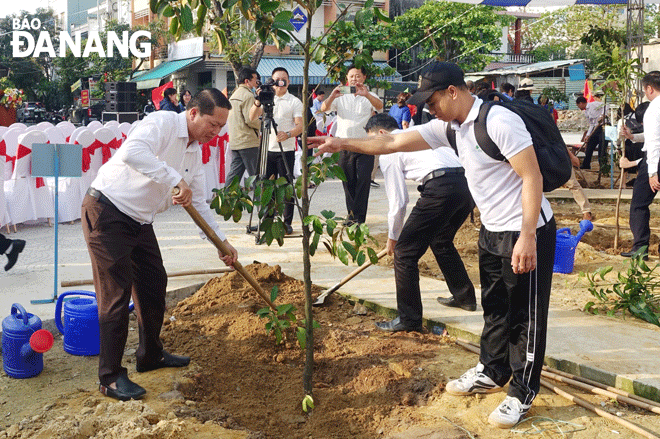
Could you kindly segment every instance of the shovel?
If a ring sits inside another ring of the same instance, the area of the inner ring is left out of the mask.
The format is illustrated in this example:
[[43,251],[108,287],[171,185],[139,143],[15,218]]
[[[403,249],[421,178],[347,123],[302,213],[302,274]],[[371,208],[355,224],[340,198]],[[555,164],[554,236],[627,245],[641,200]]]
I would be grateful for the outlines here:
[[[335,285],[318,296],[316,300],[312,305],[315,306],[319,306],[323,305],[326,298],[331,294],[338,290],[342,286],[349,281],[359,274],[367,268],[372,265],[370,260],[362,265],[342,279]],[[378,261],[387,253],[387,249],[382,249],[377,255]]]
[[[231,254],[229,250],[192,204],[188,206],[183,206],[195,223],[204,233],[207,237],[223,255],[227,255]],[[268,295],[252,276],[244,268],[237,260],[233,265],[233,266],[241,275],[255,290],[274,311],[277,311],[276,307],[270,299]],[[172,191],[173,195],[177,195],[179,192],[179,188],[175,187]]]

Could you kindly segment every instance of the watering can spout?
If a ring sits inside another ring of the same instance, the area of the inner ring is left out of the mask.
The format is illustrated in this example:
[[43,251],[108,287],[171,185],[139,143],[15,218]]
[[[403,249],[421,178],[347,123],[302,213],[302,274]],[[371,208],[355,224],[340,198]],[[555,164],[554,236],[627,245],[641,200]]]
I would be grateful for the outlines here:
[[28,359],[31,355],[41,354],[51,349],[53,344],[54,338],[52,334],[47,330],[41,329],[34,332],[30,338],[28,343],[23,344],[20,350],[20,354],[23,359]]
[[576,236],[576,241],[579,242],[582,236],[586,233],[593,230],[593,225],[591,221],[585,219],[585,220],[580,221],[579,226],[580,224],[580,230]]

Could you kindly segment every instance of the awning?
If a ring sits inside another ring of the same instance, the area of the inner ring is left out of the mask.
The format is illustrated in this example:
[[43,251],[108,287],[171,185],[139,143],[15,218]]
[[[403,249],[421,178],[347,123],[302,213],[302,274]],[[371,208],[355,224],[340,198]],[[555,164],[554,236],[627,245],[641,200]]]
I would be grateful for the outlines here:
[[586,59],[571,59],[567,60],[546,61],[521,65],[514,65],[493,70],[470,73],[467,75],[471,75],[475,76],[480,75],[486,76],[491,75],[521,75],[537,73],[545,71],[552,70],[564,67],[569,67],[584,63]]
[[179,60],[164,62],[136,78],[131,81],[137,83],[137,89],[148,89],[158,87],[162,78],[166,77],[201,60],[204,57],[196,57]]

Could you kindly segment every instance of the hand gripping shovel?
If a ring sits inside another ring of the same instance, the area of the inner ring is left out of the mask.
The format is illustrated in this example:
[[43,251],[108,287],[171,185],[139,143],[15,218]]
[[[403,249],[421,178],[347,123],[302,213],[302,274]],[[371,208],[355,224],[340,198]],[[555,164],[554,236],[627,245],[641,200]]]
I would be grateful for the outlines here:
[[[319,306],[323,305],[326,298],[331,294],[338,290],[342,286],[367,268],[372,265],[370,260],[349,274],[331,288],[325,291],[317,297],[316,301],[311,305],[315,306]],[[387,249],[383,249],[377,255],[379,261],[387,253]]]
[[[183,206],[195,223],[204,233],[207,237],[215,246],[219,250],[225,255],[231,254],[229,250],[222,241],[195,208],[194,206],[190,205],[188,206]],[[233,266],[241,275],[255,290],[273,310],[277,309],[270,299],[268,295],[257,282],[245,269],[237,260]],[[171,192],[176,196],[179,192],[179,188],[175,187]]]

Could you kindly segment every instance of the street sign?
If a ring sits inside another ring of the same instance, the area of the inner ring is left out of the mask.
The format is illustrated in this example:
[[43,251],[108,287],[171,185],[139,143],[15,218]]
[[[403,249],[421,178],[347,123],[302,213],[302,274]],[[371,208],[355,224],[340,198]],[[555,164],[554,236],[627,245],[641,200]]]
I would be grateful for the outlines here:
[[89,107],[90,102],[89,97],[89,90],[85,89],[86,90],[81,90],[81,94],[80,96],[81,102],[81,106],[84,107]]
[[298,6],[292,11],[293,16],[290,20],[291,25],[292,24],[296,31],[300,31],[307,23],[308,19],[303,10]]

